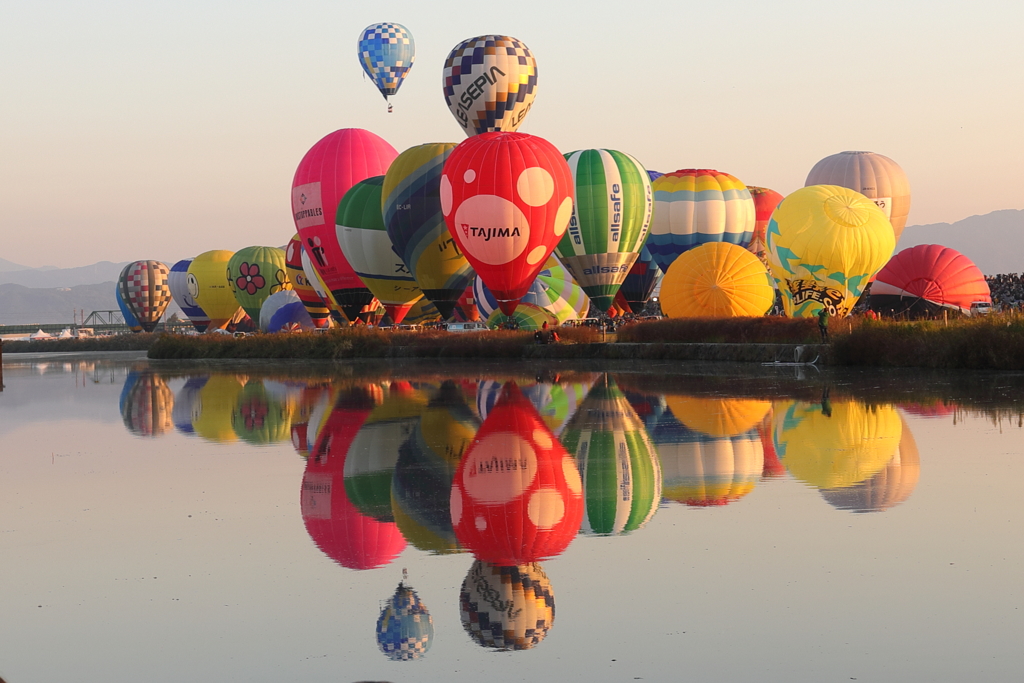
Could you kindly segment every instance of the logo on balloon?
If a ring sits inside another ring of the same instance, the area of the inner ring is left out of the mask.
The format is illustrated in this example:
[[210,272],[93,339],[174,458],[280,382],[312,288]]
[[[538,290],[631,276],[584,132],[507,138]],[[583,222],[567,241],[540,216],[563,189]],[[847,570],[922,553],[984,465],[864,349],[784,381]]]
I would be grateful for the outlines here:
[[819,284],[810,280],[787,280],[787,286],[793,294],[793,305],[796,307],[808,301],[814,301],[822,304],[828,311],[831,316],[846,316],[849,312],[847,307],[842,305],[845,297],[841,291],[831,288],[823,287]]
[[315,182],[295,187],[292,191],[292,201],[294,220],[298,229],[319,225],[323,223],[323,213],[321,195],[321,182]]

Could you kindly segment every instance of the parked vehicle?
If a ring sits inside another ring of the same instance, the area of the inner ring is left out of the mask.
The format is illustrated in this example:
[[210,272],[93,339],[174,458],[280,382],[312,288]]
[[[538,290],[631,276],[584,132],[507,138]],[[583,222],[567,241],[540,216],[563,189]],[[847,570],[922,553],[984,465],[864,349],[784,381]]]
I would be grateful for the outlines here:
[[478,321],[472,321],[470,322],[455,322],[447,323],[447,331],[452,332],[457,332],[461,333],[466,332],[473,332],[484,331],[488,329],[485,323]]

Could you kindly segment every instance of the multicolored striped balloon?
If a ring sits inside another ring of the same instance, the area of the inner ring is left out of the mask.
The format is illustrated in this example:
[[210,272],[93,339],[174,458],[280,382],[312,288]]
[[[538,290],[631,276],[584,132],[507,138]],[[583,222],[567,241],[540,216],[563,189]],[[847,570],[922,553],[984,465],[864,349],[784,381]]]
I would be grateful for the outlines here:
[[294,290],[306,309],[314,326],[320,328],[327,327],[330,315],[329,308],[308,279],[303,268],[302,254],[303,250],[300,237],[296,233],[288,244],[285,251],[286,255],[286,271],[289,279],[292,283]]
[[600,310],[608,310],[645,241],[651,221],[653,201],[651,183],[645,168],[632,156],[615,150],[590,149],[570,153],[565,156],[573,175],[575,198],[574,209],[567,231],[555,248],[558,256]]
[[732,175],[714,170],[686,169],[663,175],[653,182],[654,202],[654,215],[647,246],[662,271],[667,271],[668,267],[678,255],[705,242],[727,242],[745,247],[752,240],[755,224],[755,206],[747,187]]
[[474,277],[474,272],[449,231],[441,210],[440,185],[444,162],[455,147],[456,143],[429,143],[407,149],[396,158],[385,174],[381,202],[384,223],[395,250],[427,298],[432,301],[446,319],[451,316],[459,298]]

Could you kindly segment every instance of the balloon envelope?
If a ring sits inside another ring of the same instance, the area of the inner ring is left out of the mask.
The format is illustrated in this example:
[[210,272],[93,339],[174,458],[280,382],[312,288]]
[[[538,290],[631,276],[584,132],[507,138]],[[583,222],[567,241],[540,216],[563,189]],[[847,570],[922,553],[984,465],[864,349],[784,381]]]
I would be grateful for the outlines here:
[[467,136],[489,132],[503,131],[512,132],[519,127],[534,102],[537,84],[537,66],[533,54],[525,44],[515,38],[499,35],[484,35],[464,40],[454,47],[445,60],[443,74],[443,91],[448,107]]
[[681,253],[707,242],[727,242],[745,247],[752,240],[755,223],[755,207],[749,191],[741,181],[732,175],[714,170],[700,169],[685,169],[663,175],[652,183],[654,198],[654,214],[647,246],[660,268],[665,271]]
[[173,299],[193,325],[197,332],[204,333],[209,323],[209,318],[196,302],[190,291],[188,280],[188,269],[193,259],[183,259],[174,264],[171,268],[168,277],[168,283]]
[[465,140],[453,151],[445,163],[440,189],[442,211],[450,231],[477,274],[494,294],[506,314],[511,314],[520,298],[524,295],[567,228],[572,211],[572,177],[568,165],[555,147],[541,138],[518,133],[486,133]]
[[230,287],[234,290],[235,298],[253,321],[259,321],[261,307],[270,296],[282,290],[290,290],[292,286],[285,271],[285,254],[283,250],[275,247],[251,246],[242,249],[235,253],[228,262],[227,275]]
[[752,239],[747,248],[756,255],[762,257],[766,251],[766,232],[768,223],[774,210],[783,198],[781,194],[771,189],[747,185],[755,206],[755,226]]
[[318,328],[326,327],[329,319],[329,308],[308,279],[303,267],[302,252],[302,243],[297,233],[290,241],[285,249],[286,257],[286,271],[294,290],[305,307],[314,326]]
[[223,250],[215,250],[202,253],[193,260],[188,269],[188,285],[190,294],[210,319],[207,330],[222,329],[234,318],[240,307],[228,281],[227,274],[228,264],[234,252]]
[[385,99],[396,93],[412,66],[415,59],[415,43],[411,32],[403,25],[391,22],[381,22],[367,27],[360,35],[357,48],[361,66]]
[[890,222],[897,242],[906,224],[911,202],[910,186],[906,174],[896,162],[882,154],[860,151],[845,151],[822,159],[810,170],[804,186],[821,185],[837,185],[851,189],[862,194],[877,204]]
[[261,308],[259,318],[260,330],[267,333],[286,332],[301,330],[311,330],[315,328],[306,308],[296,292],[292,290],[283,290],[269,296]]
[[132,262],[122,270],[118,283],[120,296],[145,332],[153,332],[172,297],[168,282],[169,268],[161,262],[149,260]]
[[939,245],[918,245],[899,252],[879,271],[871,288],[871,309],[891,315],[907,314],[913,317],[930,316],[944,309],[969,313],[973,302],[991,302],[990,289],[983,273],[970,259],[955,250]]
[[379,136],[362,129],[342,129],[325,136],[308,151],[298,165],[292,184],[292,210],[295,224],[313,266],[350,321],[374,298],[345,259],[337,239],[336,228],[336,211],[342,197],[355,183],[370,177],[384,174],[398,152]]
[[539,564],[535,563],[513,566],[501,566],[478,560],[472,565],[462,585],[459,598],[461,620],[465,630],[475,642],[482,646],[506,651],[532,649],[544,639],[552,626],[555,614],[554,596],[550,581]]
[[781,293],[786,314],[792,317],[813,317],[824,307],[831,316],[846,317],[870,280],[892,255],[895,239],[889,222],[880,208],[861,194],[841,186],[817,185],[800,189],[786,197],[774,211],[767,230],[767,239],[770,271]]
[[122,298],[119,284],[115,284],[115,297],[126,326],[133,332],[142,332],[142,327],[134,314]]
[[409,661],[422,657],[430,648],[434,632],[432,618],[426,607],[412,588],[400,583],[393,596],[387,601],[377,621],[376,630],[376,639],[380,649],[391,661]]
[[720,318],[746,316],[763,316],[775,302],[774,288],[770,284],[769,275],[763,263],[750,252],[738,245],[717,242],[704,244],[681,255],[670,266],[662,282],[660,301],[664,314],[671,318],[704,317]]
[[592,149],[567,153],[566,158],[573,175],[575,202],[568,229],[556,247],[558,256],[600,311],[607,311],[645,241],[652,217],[653,197],[649,176],[641,164],[629,155],[615,150]]
[[646,305],[657,285],[660,281],[663,273],[654,260],[652,254],[645,245],[639,255],[638,259],[633,263],[620,288],[619,292],[635,313],[640,313]]

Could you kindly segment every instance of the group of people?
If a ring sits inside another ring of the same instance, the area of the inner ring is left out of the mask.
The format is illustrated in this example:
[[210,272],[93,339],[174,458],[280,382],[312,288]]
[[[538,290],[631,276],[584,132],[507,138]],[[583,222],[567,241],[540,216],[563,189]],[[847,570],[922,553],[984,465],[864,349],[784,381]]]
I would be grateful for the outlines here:
[[1024,309],[1024,274],[1012,273],[986,276],[986,280],[989,286],[993,305],[997,305],[1003,310]]
[[534,340],[539,344],[545,344],[556,343],[560,341],[560,338],[556,330],[548,328],[548,324],[545,322],[542,327],[534,333]]

